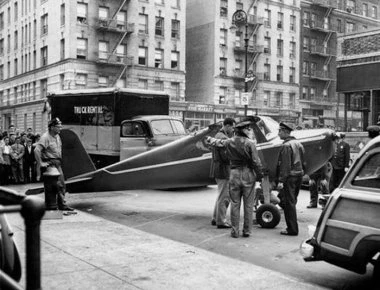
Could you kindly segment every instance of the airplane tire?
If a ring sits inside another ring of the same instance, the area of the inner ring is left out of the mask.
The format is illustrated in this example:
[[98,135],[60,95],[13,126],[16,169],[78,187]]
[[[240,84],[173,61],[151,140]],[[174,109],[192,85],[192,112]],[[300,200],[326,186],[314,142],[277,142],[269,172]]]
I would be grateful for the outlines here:
[[281,216],[279,209],[274,205],[272,204],[263,204],[257,209],[256,214],[256,218],[257,222],[261,227],[266,228],[273,228],[277,226],[279,224]]

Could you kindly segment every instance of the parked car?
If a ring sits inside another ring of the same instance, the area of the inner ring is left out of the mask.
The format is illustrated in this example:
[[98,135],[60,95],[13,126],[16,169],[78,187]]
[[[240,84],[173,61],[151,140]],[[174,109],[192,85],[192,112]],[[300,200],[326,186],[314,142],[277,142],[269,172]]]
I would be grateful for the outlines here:
[[340,185],[330,196],[320,217],[312,237],[301,244],[301,252],[306,262],[323,260],[327,262],[354,272],[364,274],[366,271],[368,263],[372,263],[374,267],[373,277],[378,283],[380,280],[380,136],[369,141],[366,145],[359,153],[343,179]]

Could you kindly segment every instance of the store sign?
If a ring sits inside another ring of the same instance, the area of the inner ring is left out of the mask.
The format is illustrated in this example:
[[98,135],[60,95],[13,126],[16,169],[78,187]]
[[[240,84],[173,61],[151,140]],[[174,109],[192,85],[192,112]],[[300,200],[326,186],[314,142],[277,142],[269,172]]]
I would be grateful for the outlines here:
[[189,104],[188,109],[188,111],[192,111],[207,112],[213,112],[213,107],[208,105],[198,104]]

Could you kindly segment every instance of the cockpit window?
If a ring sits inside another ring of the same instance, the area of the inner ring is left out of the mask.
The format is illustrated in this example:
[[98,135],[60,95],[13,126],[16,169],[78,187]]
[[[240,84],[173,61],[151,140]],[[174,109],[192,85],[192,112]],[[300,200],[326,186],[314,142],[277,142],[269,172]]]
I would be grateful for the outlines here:
[[352,183],[355,186],[357,186],[380,189],[380,153],[376,153],[368,157],[367,159],[358,173],[354,179]]
[[268,141],[270,141],[277,137],[278,135],[279,126],[278,123],[271,118],[269,117],[263,117],[265,116],[259,118],[262,118],[256,123],[259,128]]

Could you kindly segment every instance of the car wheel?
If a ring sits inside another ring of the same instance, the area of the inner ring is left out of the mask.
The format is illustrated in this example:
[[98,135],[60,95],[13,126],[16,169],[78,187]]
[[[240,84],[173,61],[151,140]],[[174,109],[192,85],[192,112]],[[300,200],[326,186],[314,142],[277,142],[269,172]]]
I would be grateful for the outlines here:
[[372,280],[373,278],[373,280],[376,284],[380,285],[380,254],[379,256],[373,263],[374,266]]
[[280,221],[281,215],[279,210],[275,205],[271,204],[263,204],[257,209],[256,214],[256,218],[257,222],[261,227],[266,228],[273,228],[277,226]]

